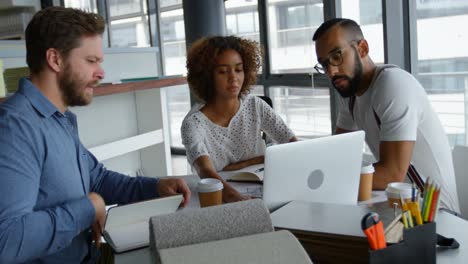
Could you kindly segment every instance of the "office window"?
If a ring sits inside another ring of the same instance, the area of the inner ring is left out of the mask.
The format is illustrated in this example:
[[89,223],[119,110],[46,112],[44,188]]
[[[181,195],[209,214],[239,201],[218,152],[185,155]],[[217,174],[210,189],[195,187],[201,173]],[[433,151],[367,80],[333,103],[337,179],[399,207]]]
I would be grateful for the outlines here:
[[111,21],[111,47],[148,47],[150,46],[148,22],[148,19],[146,15],[145,16],[126,19],[122,19]]
[[315,31],[323,21],[323,1],[313,0],[292,0],[288,1],[274,0],[267,1],[268,15],[268,33],[271,73],[277,74],[282,73],[310,73],[316,63],[315,47],[312,38]]
[[160,8],[164,8],[176,6],[181,6],[182,4],[182,0],[159,0]]
[[468,31],[462,29],[468,22],[468,2],[459,0],[417,0],[417,65],[415,75],[425,88],[429,96],[431,102],[441,121],[449,139],[451,145],[467,143],[466,125],[468,118],[466,109],[467,105],[466,100],[468,93],[468,51],[466,43],[468,43]]
[[160,24],[162,45],[163,47],[163,59],[165,72],[163,73],[166,75],[174,75],[185,74],[186,70],[185,66],[186,62],[186,54],[185,31],[182,8],[181,7],[174,10],[166,11],[161,10]]
[[136,0],[115,0],[113,1],[107,1],[110,23],[109,27],[111,40],[110,45],[112,47],[150,47],[149,30],[149,25],[147,11],[146,1]]
[[303,138],[312,138],[317,136],[330,135],[331,133],[330,99],[329,90],[327,87],[314,88],[306,87],[295,87],[275,86],[270,88],[270,98],[272,99],[275,111],[281,116],[298,137]]
[[[162,55],[164,67],[164,76],[186,74],[186,54],[185,31],[182,4],[182,0],[159,0],[161,10],[160,15],[160,36],[162,44]],[[166,92],[168,109],[167,110],[170,127],[169,127],[171,147],[179,148],[183,148],[180,130],[183,119],[189,111],[191,107],[190,102],[190,94],[188,85],[167,88]]]
[[384,63],[384,45],[382,15],[382,1],[378,0],[347,0],[345,1],[341,1],[342,11],[342,17],[355,20],[360,25],[364,35],[369,44],[369,55],[375,63]]
[[108,1],[109,6],[109,10],[111,17],[126,16],[126,15],[139,14],[146,12],[146,1],[136,0],[110,0],[112,1]]
[[[109,23],[106,27],[103,37],[103,42],[106,47],[110,46],[111,47],[149,47],[150,45],[148,16],[147,11],[146,1],[138,0],[106,0],[102,6],[107,8],[106,12],[108,16]],[[83,0],[79,1],[65,0],[63,5],[66,7],[71,7],[81,9],[90,12],[98,13],[97,2],[96,0]],[[110,34],[110,43],[108,40]]]
[[80,9],[89,12],[98,13],[96,2],[96,0],[83,0],[79,1],[73,0],[64,0],[64,7],[68,7]]
[[235,35],[254,40],[258,42],[260,41],[259,36],[259,25],[258,8],[257,1],[241,0],[235,1],[225,1],[226,23],[227,35]]
[[189,111],[191,107],[190,104],[190,98],[188,85],[180,85],[166,88],[166,94],[168,109],[168,119],[170,126],[169,128],[170,132],[171,147],[183,148],[180,129],[183,120],[185,116]]

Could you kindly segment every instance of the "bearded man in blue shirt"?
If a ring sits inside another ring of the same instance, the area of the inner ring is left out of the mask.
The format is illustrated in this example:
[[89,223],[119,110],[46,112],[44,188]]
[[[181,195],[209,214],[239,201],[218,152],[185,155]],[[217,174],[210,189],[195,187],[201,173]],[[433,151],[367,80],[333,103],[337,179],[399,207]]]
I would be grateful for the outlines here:
[[89,259],[91,240],[99,242],[101,229],[105,220],[105,204],[121,204],[183,193],[184,205],[188,202],[190,191],[182,179],[161,179],[145,177],[130,177],[106,169],[82,144],[78,136],[76,116],[68,110],[69,106],[87,105],[91,102],[94,90],[104,75],[101,63],[103,59],[102,36],[105,26],[103,18],[98,15],[68,8],[52,7],[37,12],[25,31],[28,64],[31,74],[29,79],[21,79],[18,91],[0,106],[0,263],[78,263],[96,261]]

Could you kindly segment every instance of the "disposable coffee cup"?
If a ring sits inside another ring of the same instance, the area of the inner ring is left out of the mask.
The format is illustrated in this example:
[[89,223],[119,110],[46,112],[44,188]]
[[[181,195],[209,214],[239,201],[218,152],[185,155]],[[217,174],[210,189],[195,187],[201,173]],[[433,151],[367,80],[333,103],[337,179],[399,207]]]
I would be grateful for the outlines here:
[[198,183],[197,185],[197,189],[199,196],[200,206],[203,207],[218,205],[222,204],[222,195],[223,185],[221,181],[217,179],[209,178],[205,179],[201,179]]
[[397,182],[393,182],[388,184],[386,189],[385,192],[387,196],[389,207],[393,208],[395,203],[401,208],[402,204],[401,203],[402,198],[405,203],[411,202],[412,194],[412,185],[408,183]]
[[372,186],[374,169],[373,164],[369,162],[363,161],[361,169],[360,180],[359,188],[358,201],[364,201],[368,200],[372,198]]

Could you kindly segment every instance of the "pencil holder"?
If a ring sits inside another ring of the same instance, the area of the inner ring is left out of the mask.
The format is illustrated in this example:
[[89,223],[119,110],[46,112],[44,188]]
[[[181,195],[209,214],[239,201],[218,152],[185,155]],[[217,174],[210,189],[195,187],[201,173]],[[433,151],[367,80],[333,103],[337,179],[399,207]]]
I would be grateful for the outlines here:
[[406,263],[419,264],[419,263],[424,264],[436,263],[436,247],[437,239],[435,222],[431,222],[423,225],[419,225],[409,229],[404,229],[403,234],[403,240],[395,244],[388,244],[386,248],[379,250],[369,250],[369,263],[374,264]]

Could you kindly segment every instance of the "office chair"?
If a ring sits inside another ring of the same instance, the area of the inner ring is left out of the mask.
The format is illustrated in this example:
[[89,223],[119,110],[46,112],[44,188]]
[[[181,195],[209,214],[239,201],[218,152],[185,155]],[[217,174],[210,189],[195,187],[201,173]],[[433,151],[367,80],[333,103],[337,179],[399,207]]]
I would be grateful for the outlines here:
[[[271,98],[267,96],[257,96],[264,101],[272,108],[273,108],[273,103]],[[271,143],[272,143],[271,139],[268,138],[266,134],[262,131],[262,137],[265,142],[266,147],[267,146]]]

